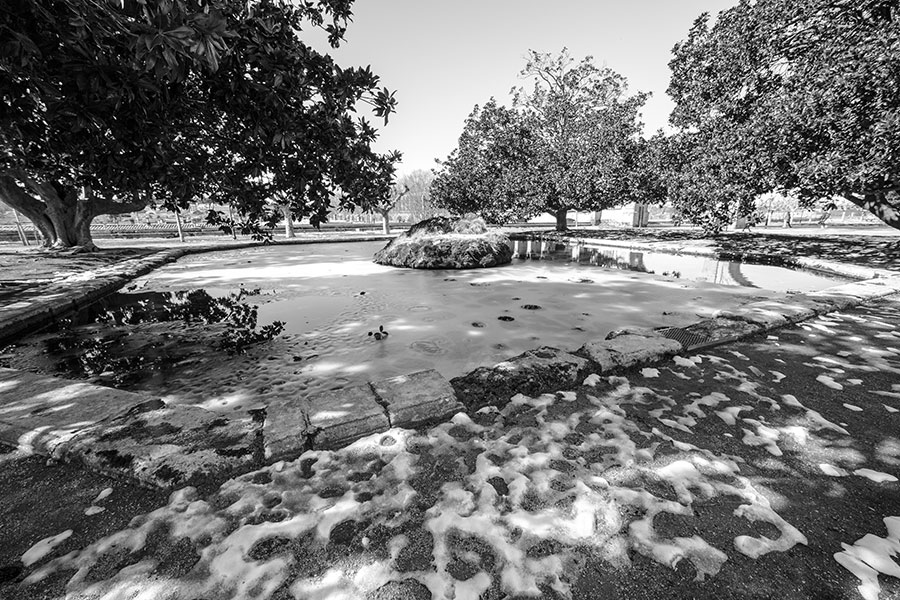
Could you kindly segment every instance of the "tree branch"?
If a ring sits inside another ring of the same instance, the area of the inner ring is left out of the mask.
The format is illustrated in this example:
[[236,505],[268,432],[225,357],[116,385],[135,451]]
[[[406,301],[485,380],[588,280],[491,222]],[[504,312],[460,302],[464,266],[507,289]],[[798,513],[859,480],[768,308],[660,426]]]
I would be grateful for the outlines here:
[[[117,201],[109,198],[94,196],[93,203],[94,211],[96,215],[106,214],[111,215],[124,214],[143,210],[148,205],[147,201],[138,199],[130,201]],[[135,198],[141,198],[137,194]]]

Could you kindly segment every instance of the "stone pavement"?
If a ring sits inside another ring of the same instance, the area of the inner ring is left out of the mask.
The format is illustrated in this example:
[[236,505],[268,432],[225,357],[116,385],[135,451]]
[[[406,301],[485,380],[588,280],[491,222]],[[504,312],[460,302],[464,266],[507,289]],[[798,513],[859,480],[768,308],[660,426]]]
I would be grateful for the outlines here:
[[[128,483],[115,484],[109,497],[82,500],[74,509],[34,482],[47,495],[34,504],[45,523],[18,533],[8,525],[25,511],[13,483],[0,477],[0,493],[13,499],[15,509],[0,505],[0,528],[6,542],[0,550],[0,595],[24,599],[53,597],[84,598],[428,598],[741,599],[790,598],[813,599],[899,598],[900,498],[900,300],[897,295],[819,316],[741,341],[643,366],[640,362],[614,375],[593,374],[547,393],[518,394],[431,428],[392,428],[338,450],[314,450],[233,479],[208,496],[186,487],[155,506],[138,508],[132,521],[83,515],[132,497]],[[72,474],[57,472],[61,488]]]

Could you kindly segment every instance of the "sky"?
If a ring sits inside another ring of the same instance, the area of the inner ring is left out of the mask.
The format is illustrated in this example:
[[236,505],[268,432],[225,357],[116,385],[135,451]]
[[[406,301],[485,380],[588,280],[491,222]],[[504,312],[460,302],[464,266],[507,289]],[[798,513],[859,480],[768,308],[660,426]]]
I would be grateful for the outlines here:
[[[631,91],[652,92],[642,114],[646,134],[665,126],[673,104],[666,94],[670,73],[668,66],[673,45],[684,39],[695,18],[705,11],[714,15],[736,4],[738,0],[565,0],[555,3],[526,0],[357,0],[353,6],[354,18],[339,49],[333,50],[313,36],[307,40],[317,48],[330,52],[342,67],[371,65],[373,72],[381,77],[381,85],[396,91],[398,106],[375,146],[378,151],[399,150],[404,156],[397,173],[434,168],[436,158],[444,159],[455,147],[465,119],[476,104],[483,104],[493,96],[502,104],[510,104],[510,89],[527,83],[519,77],[528,50],[557,53],[565,46],[576,60],[593,55],[595,64],[613,69],[628,79]],[[366,115],[373,122],[382,123],[372,115]]]

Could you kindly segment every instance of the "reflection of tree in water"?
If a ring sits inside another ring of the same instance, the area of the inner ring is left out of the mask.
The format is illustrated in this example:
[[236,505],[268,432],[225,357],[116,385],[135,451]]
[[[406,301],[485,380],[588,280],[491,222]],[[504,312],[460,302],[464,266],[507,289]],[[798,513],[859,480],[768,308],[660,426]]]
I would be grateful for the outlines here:
[[744,287],[759,287],[746,278],[741,270],[741,263],[734,261],[728,262],[728,272],[734,282]]
[[[128,383],[155,378],[164,369],[211,348],[231,354],[243,353],[252,345],[272,340],[283,331],[284,323],[279,321],[257,328],[258,307],[244,301],[244,297],[257,295],[259,290],[243,290],[219,299],[202,290],[166,292],[145,292],[134,294],[117,294],[72,318],[60,321],[53,336],[45,340],[46,353],[53,361],[58,372],[77,377],[99,376],[117,383]],[[183,327],[154,328],[153,324],[183,322]]]
[[601,267],[623,270],[635,271],[645,273],[650,273],[644,263],[644,256],[642,252],[628,252],[628,259],[626,260],[617,252],[613,252],[596,249],[591,249],[588,261],[591,264]]

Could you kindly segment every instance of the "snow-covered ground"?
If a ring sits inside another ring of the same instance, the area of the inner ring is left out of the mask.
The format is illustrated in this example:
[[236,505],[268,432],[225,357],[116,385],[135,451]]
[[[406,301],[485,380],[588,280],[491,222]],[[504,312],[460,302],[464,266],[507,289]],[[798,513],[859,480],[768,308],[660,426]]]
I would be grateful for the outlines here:
[[[644,575],[651,564],[682,573],[667,597],[721,597],[718,577],[744,585],[763,585],[742,575],[766,560],[764,580],[774,596],[814,598],[823,585],[872,600],[889,584],[892,595],[898,591],[900,439],[895,436],[900,400],[900,376],[900,339],[895,326],[900,304],[878,313],[829,315],[764,340],[677,359],[619,377],[590,376],[581,387],[533,397],[517,395],[503,409],[488,408],[424,431],[394,430],[367,438],[341,450],[312,452],[231,481],[207,499],[188,488],[175,492],[167,505],[133,520],[128,528],[40,565],[24,582],[30,586],[67,572],[68,592],[75,597],[187,599],[200,597],[324,599],[414,597],[445,599],[526,597],[595,598],[598,575],[646,586],[659,585]],[[60,536],[39,542],[22,560],[44,553]],[[727,588],[733,597],[758,597],[759,589]],[[171,567],[173,553],[187,562],[178,570]]]

